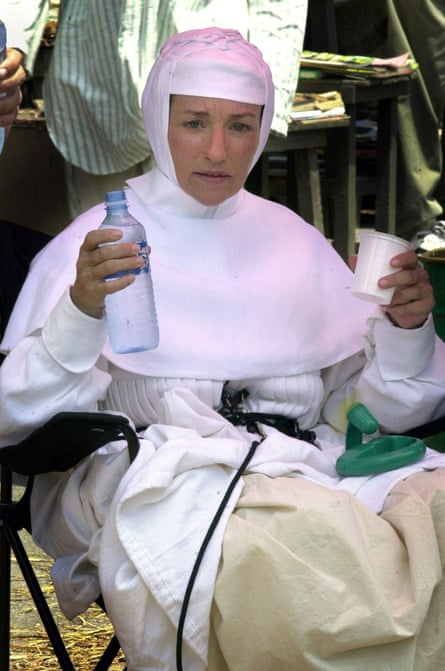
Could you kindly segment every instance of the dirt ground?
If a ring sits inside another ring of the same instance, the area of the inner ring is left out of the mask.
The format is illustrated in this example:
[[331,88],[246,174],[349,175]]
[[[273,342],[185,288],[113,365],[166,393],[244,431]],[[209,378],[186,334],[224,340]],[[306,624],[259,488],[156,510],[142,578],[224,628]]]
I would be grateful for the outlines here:
[[[67,620],[58,607],[50,576],[51,559],[34,544],[28,533],[20,532],[33,566],[60,630],[76,671],[91,671],[114,632],[107,617],[99,607],[94,605],[86,613],[72,621]],[[29,593],[26,584],[14,559],[12,563],[11,608],[11,640],[10,671],[60,671],[60,666],[54,654]],[[125,663],[122,653],[119,653],[109,671],[123,671]],[[20,491],[20,487],[15,486],[15,495]]]

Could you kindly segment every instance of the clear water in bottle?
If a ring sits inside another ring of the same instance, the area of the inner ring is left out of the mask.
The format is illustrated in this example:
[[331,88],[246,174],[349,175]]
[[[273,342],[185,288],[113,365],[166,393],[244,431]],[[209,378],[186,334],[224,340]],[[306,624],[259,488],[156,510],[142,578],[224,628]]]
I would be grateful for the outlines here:
[[140,247],[140,254],[144,260],[144,266],[139,269],[108,276],[108,281],[128,273],[134,273],[136,277],[132,284],[120,291],[106,296],[105,305],[109,339],[114,352],[119,353],[128,353],[154,349],[159,345],[159,333],[151,272],[145,231],[143,227],[128,211],[126,196],[124,191],[107,192],[105,200],[107,215],[99,228],[119,228],[124,235],[116,244],[127,242],[137,243]]

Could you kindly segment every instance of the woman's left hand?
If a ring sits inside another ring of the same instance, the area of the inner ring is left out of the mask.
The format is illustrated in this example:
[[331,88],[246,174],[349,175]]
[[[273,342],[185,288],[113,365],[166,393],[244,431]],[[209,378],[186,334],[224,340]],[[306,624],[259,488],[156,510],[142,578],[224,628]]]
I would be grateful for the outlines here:
[[0,63],[0,127],[6,127],[12,124],[16,118],[22,97],[21,88],[26,76],[25,70],[22,65],[23,57],[22,53],[14,49],[8,49],[6,59]]
[[[391,266],[398,271],[379,279],[378,285],[382,288],[396,287],[390,304],[382,307],[392,322],[397,326],[407,329],[417,328],[423,325],[434,307],[434,300],[433,291],[427,271],[420,266],[416,252],[412,251],[407,251],[392,257]],[[350,259],[351,267],[355,267],[355,259]]]

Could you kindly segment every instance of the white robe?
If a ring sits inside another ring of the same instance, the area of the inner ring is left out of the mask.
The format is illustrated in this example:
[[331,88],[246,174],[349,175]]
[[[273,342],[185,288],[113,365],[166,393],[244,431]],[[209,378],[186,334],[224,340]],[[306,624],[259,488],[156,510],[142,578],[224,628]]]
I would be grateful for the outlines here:
[[[95,208],[78,219],[45,249],[36,260],[13,315],[2,348],[11,351],[0,370],[0,438],[2,446],[20,439],[58,410],[108,410],[124,412],[138,424],[152,424],[145,434],[140,454],[130,468],[121,445],[112,445],[78,467],[71,476],[50,475],[37,478],[32,506],[35,538],[56,558],[54,577],[63,608],[73,616],[101,591],[132,670],[174,668],[175,627],[185,585],[199,545],[225,489],[245,455],[250,436],[230,426],[215,413],[224,381],[249,389],[249,410],[278,412],[299,418],[302,428],[316,428],[321,450],[273,432],[257,451],[250,469],[271,476],[303,477],[326,487],[351,491],[372,510],[378,511],[395,481],[414,471],[442,464],[443,457],[428,453],[426,459],[410,468],[372,478],[339,479],[334,462],[342,448],[346,409],[352,401],[364,401],[386,431],[398,432],[444,413],[444,344],[434,339],[432,322],[411,331],[395,328],[382,313],[350,295],[351,272],[318,232],[286,209],[242,192],[214,210],[204,211],[187,198],[188,217],[176,215],[174,203],[167,212],[162,202],[151,206],[143,201],[158,173],[134,181],[128,195],[131,209],[147,228],[162,340],[158,350],[132,355],[114,355],[106,341],[105,323],[82,314],[71,304],[66,288],[74,277],[74,262],[84,234],[101,223],[102,210]],[[184,653],[187,669],[204,670],[207,651],[209,616],[224,527],[242,488],[238,485],[203,561],[186,620]],[[138,611],[138,618],[129,617],[123,603]]]
[[[443,485],[437,484],[437,497],[425,504],[415,494],[407,507],[394,504],[392,524],[376,514],[408,474],[442,464],[444,457],[430,453],[412,467],[369,478],[338,478],[334,460],[342,450],[348,405],[358,400],[368,406],[385,432],[399,432],[445,413],[445,344],[434,338],[432,319],[413,331],[395,328],[382,312],[350,295],[351,272],[320,233],[285,208],[241,191],[216,207],[206,208],[179,189],[167,138],[171,85],[178,94],[206,96],[220,73],[237,72],[210,94],[247,102],[236,83],[248,76],[250,102],[264,106],[255,160],[261,155],[269,134],[273,108],[273,83],[259,54],[250,48],[248,60],[239,58],[247,49],[233,33],[228,41],[214,29],[204,31],[210,49],[219,44],[217,63],[205,57],[202,33],[175,37],[157,61],[148,80],[142,104],[148,139],[160,168],[130,182],[128,205],[147,230],[160,330],[160,346],[152,352],[115,356],[106,340],[106,323],[81,314],[68,298],[79,248],[86,232],[99,226],[104,214],[99,206],[84,214],[47,246],[34,262],[7,329],[1,349],[10,352],[0,369],[0,447],[18,441],[59,410],[107,410],[125,412],[137,425],[149,425],[132,466],[121,443],[108,445],[67,474],[49,474],[37,478],[32,504],[33,529],[37,541],[55,557],[54,579],[62,606],[69,615],[80,612],[101,590],[131,671],[173,671],[176,629],[188,576],[208,526],[253,437],[230,425],[217,412],[224,384],[248,390],[247,407],[253,411],[278,413],[298,419],[302,428],[317,430],[318,448],[270,430],[232,496],[206,553],[191,598],[184,629],[184,669],[202,671],[206,666],[209,632],[211,671],[281,671],[298,666],[299,671],[377,668],[391,646],[393,659],[403,660],[403,671],[412,671],[418,633],[434,610],[434,594],[443,612]],[[187,91],[175,88],[189,54],[196,76],[187,78]],[[391,592],[392,585],[400,585],[407,607]],[[353,617],[345,617],[344,604],[349,594]],[[281,626],[280,611],[291,614]],[[267,607],[277,597],[272,617]],[[435,660],[442,651],[434,640]],[[253,634],[249,625],[259,612]],[[298,576],[288,587],[287,576]],[[372,585],[372,600],[364,586]],[[316,600],[309,598],[321,586]]]

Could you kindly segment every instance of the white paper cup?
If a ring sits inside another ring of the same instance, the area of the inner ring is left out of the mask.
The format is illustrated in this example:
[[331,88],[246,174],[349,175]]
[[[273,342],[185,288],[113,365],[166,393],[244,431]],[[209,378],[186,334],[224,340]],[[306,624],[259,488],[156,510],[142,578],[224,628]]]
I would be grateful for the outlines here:
[[391,302],[395,287],[385,289],[378,287],[378,279],[398,271],[389,264],[394,256],[411,248],[410,242],[396,236],[376,231],[361,231],[357,262],[352,285],[352,293],[361,299],[383,305]]

